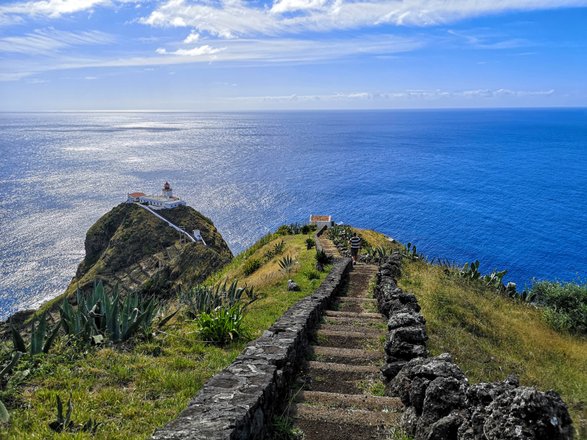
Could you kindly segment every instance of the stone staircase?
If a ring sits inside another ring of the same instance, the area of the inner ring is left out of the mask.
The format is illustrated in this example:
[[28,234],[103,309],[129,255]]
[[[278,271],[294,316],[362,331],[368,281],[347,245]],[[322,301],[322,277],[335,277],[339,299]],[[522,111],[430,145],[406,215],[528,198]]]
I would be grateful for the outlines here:
[[315,343],[309,347],[307,364],[297,381],[298,390],[294,390],[289,412],[295,426],[304,432],[304,440],[389,439],[391,431],[398,425],[403,407],[399,399],[375,395],[383,390],[379,368],[383,364],[384,354],[383,346],[387,332],[385,320],[377,311],[377,306],[370,288],[377,272],[377,266],[358,264],[350,273],[346,287],[330,310],[325,311],[322,322],[315,335]]

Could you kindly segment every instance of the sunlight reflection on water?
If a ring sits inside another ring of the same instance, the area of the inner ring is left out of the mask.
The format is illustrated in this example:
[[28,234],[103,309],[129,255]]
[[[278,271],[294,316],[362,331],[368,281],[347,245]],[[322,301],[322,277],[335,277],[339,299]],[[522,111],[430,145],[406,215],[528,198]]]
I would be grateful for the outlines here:
[[0,319],[19,308],[32,307],[64,290],[84,254],[83,243],[86,230],[131,191],[158,192],[164,179],[192,206],[213,220],[235,254],[284,222],[304,222],[311,212],[327,213],[358,226],[378,229],[403,241],[414,241],[425,254],[463,261],[480,258],[483,269],[509,268],[510,278],[522,284],[536,277],[572,279],[587,272],[587,260],[582,254],[587,218],[585,213],[587,174],[585,111],[551,111],[435,112],[339,112],[212,114],[140,114],[118,113],[80,114],[0,114],[0,226],[3,234],[0,246]]

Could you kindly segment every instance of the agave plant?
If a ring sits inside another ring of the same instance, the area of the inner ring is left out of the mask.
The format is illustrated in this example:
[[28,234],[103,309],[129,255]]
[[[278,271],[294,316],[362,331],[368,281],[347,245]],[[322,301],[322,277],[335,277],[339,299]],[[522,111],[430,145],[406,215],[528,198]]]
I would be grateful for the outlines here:
[[61,321],[58,323],[46,338],[47,332],[47,324],[46,315],[45,313],[37,320],[32,322],[31,327],[31,332],[30,343],[28,349],[23,337],[14,326],[11,326],[11,334],[15,350],[22,353],[28,353],[32,355],[36,355],[41,353],[48,353],[56,338],[59,329],[61,325]]
[[276,256],[282,254],[285,249],[285,242],[282,240],[274,244],[274,246],[269,249],[264,255],[265,260],[268,261],[275,257]]
[[61,318],[65,332],[87,343],[97,343],[108,337],[113,342],[126,341],[138,333],[148,334],[153,324],[154,319],[160,309],[154,298],[146,299],[135,293],[129,294],[122,300],[116,287],[110,293],[105,290],[101,282],[94,285],[93,291],[85,295],[78,291],[76,295],[78,307],[74,308],[66,299],[60,307]]
[[296,263],[296,261],[289,255],[288,255],[280,259],[278,263],[280,267],[285,273],[289,274],[293,269]]
[[60,433],[64,431],[75,432],[81,431],[95,434],[100,424],[91,418],[85,423],[77,426],[71,419],[73,408],[71,393],[67,405],[67,409],[64,416],[63,409],[63,404],[59,396],[56,397],[57,411],[56,420],[50,423],[49,426],[54,432]]
[[235,304],[229,307],[225,306],[219,307],[209,313],[203,313],[198,316],[197,322],[200,335],[204,341],[216,344],[223,345],[227,343],[238,339],[246,335],[243,325],[244,312],[245,306],[239,304]]
[[[0,371],[0,381],[1,383],[4,379],[12,370],[16,365],[20,359],[22,357],[23,353],[19,351],[15,351],[12,355],[12,357],[8,364]],[[9,422],[10,416],[7,409],[0,399],[0,422],[5,423]]]
[[243,301],[245,296],[248,300],[245,305],[245,307],[259,298],[255,292],[253,287],[238,287],[238,280],[233,280],[229,285],[226,279],[223,283],[220,283],[213,287],[212,286],[196,285],[190,291],[180,293],[180,301],[186,305],[188,309],[188,316],[193,319],[203,313],[209,313],[221,306],[227,307],[231,307],[236,304]]

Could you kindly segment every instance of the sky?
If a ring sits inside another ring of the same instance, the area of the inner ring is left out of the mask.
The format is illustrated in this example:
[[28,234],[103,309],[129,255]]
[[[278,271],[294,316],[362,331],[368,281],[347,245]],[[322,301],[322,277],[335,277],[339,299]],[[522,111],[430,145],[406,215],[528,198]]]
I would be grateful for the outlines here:
[[524,107],[587,106],[587,0],[36,0],[22,1],[0,0],[0,111],[89,111],[104,110],[193,111],[417,108]]

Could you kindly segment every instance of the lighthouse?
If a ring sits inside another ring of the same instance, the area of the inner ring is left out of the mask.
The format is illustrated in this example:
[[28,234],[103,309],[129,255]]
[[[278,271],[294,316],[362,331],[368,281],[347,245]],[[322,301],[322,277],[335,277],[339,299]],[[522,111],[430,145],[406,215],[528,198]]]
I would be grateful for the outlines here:
[[173,197],[172,193],[172,189],[169,183],[169,182],[166,181],[163,187],[162,192],[162,196],[167,198],[171,198]]

